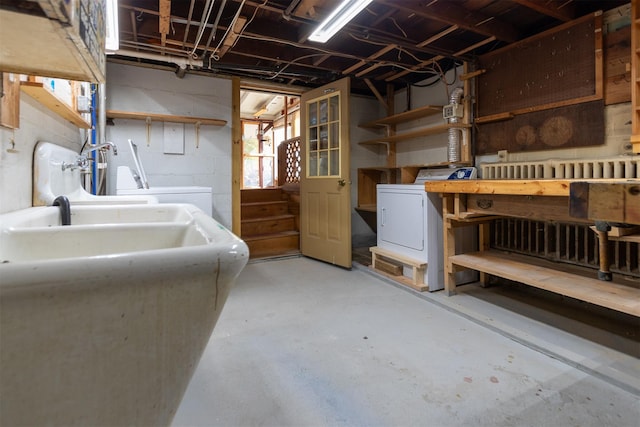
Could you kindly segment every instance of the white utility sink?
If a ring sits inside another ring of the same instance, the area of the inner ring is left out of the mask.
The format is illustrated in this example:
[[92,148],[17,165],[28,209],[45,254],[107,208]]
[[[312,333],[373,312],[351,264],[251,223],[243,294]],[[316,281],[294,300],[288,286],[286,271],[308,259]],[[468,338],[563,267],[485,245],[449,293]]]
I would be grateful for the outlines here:
[[0,425],[169,425],[209,338],[234,280],[246,264],[249,254],[246,244],[212,218],[193,205],[171,204],[149,204],[77,206],[71,203],[71,225],[61,226],[59,207],[33,207],[0,216]]
[[51,206],[56,196],[65,195],[74,205],[117,204],[139,204],[158,203],[158,198],[152,195],[111,196],[101,195],[94,195],[86,191],[82,186],[82,170],[77,164],[80,154],[72,150],[53,143],[41,141],[36,146],[34,152],[33,191],[33,206]]

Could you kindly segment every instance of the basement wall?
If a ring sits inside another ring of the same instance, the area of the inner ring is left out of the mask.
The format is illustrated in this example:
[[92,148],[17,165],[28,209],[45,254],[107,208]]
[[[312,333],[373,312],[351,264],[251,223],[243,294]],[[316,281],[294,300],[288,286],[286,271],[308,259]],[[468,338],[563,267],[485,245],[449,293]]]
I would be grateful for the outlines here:
[[32,190],[33,174],[32,169],[34,148],[38,141],[48,141],[66,147],[75,151],[79,151],[84,140],[86,132],[60,117],[23,92],[20,93],[20,127],[16,130],[0,127],[0,214],[16,210],[32,207]]
[[[126,144],[128,138],[136,143],[150,186],[204,186],[213,188],[213,217],[231,230],[231,171],[232,83],[230,79],[215,78],[188,74],[180,80],[173,72],[111,63],[107,63],[107,109],[220,119],[228,121],[225,126],[201,125],[197,136],[195,124],[152,122],[148,130],[145,120],[115,119],[113,126],[107,126],[107,140],[114,142],[120,148],[118,156],[109,155],[109,167],[107,193],[116,195],[116,175],[118,166],[125,165],[135,169],[132,158]],[[184,154],[165,154],[165,144],[173,138],[168,130],[177,127],[184,132]]]

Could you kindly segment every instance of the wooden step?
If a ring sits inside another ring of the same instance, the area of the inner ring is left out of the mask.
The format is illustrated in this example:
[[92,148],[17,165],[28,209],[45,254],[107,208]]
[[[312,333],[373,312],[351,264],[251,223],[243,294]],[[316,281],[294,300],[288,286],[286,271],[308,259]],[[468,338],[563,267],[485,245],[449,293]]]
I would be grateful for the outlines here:
[[265,202],[261,202],[241,203],[241,220],[283,215],[288,213],[288,201],[267,201]]
[[265,189],[241,189],[241,203],[250,203],[270,201],[277,201],[286,200],[286,196],[280,188],[269,188]]
[[245,237],[243,239],[249,248],[251,259],[271,256],[282,255],[299,252],[299,233],[296,231],[288,231],[284,232]]
[[284,215],[280,215],[267,217],[246,219],[241,221],[241,236],[245,237],[266,234],[271,234],[286,231],[296,231],[295,216],[291,214],[286,214]]

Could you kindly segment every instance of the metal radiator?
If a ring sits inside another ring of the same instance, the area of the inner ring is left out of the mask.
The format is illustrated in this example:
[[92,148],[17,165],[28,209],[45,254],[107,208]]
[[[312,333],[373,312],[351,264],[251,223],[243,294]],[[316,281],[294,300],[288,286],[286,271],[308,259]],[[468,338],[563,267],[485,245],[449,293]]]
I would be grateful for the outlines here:
[[[493,221],[491,225],[491,247],[502,250],[543,258],[548,260],[599,269],[599,257],[598,240],[595,233],[586,225],[544,222],[532,220],[512,218],[502,218]],[[528,162],[505,162],[484,164],[480,166],[483,179],[565,179],[638,178],[640,169],[640,156],[599,159],[575,160],[552,160]],[[612,272],[640,278],[640,244],[634,242],[609,240],[609,250]]]
[[483,179],[559,179],[608,178],[637,178],[640,167],[640,156],[626,156],[601,159],[571,160],[551,160],[527,162],[506,162],[481,164],[480,168]]

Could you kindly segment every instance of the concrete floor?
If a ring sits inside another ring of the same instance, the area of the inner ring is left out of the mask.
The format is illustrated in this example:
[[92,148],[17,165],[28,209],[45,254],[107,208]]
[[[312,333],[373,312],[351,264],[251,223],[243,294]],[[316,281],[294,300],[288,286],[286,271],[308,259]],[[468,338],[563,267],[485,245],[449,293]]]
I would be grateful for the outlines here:
[[[474,285],[461,287],[459,296],[447,297],[441,292],[420,294],[383,279],[361,267],[349,271],[305,258],[293,258],[248,264],[236,283],[172,425],[177,426],[579,426],[637,426],[640,415],[640,366],[638,362],[638,321],[633,318],[593,321],[593,326],[571,315],[559,321],[560,311],[551,309],[554,299],[534,305],[528,289],[514,288],[519,296],[508,295],[506,291],[489,292]],[[621,333],[612,334],[606,331],[609,321],[621,326]],[[580,306],[568,308],[568,313],[580,312]]]

